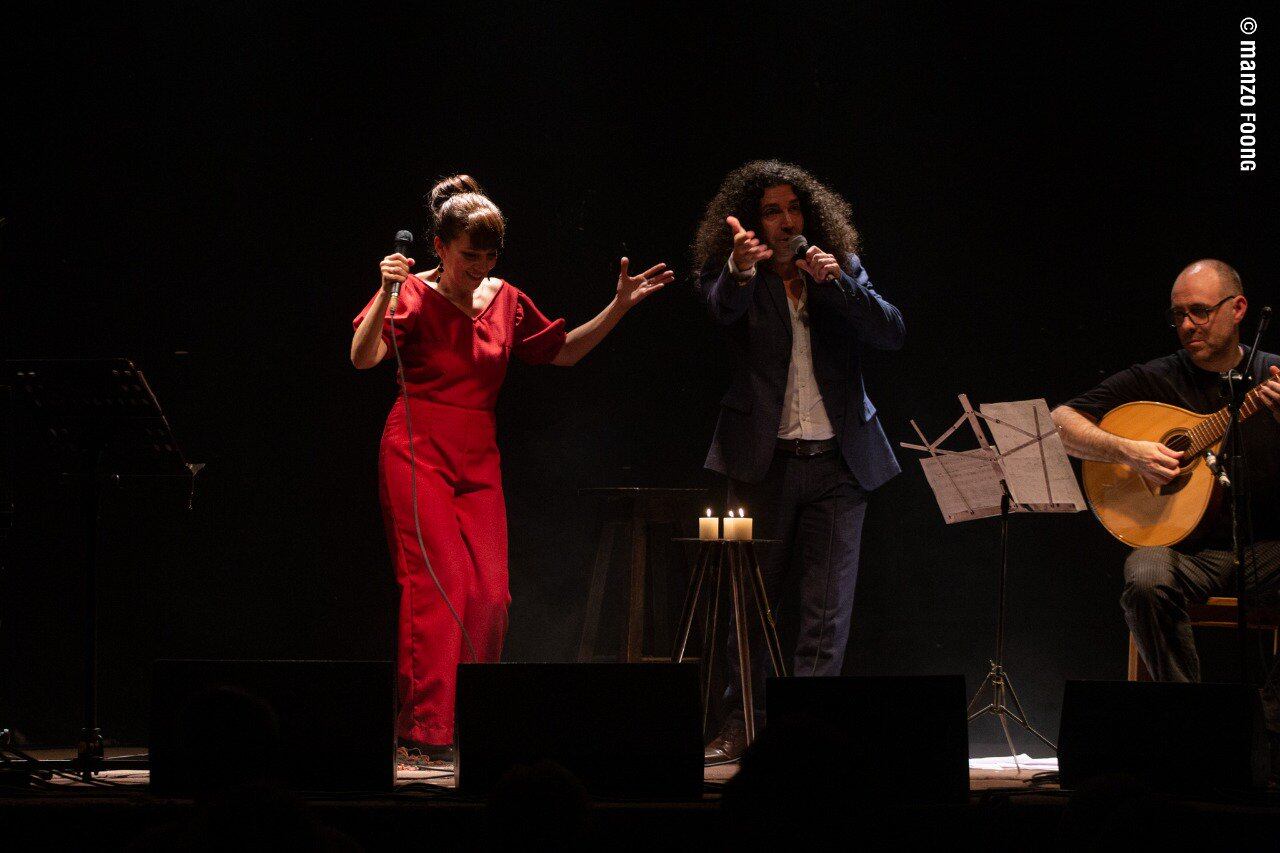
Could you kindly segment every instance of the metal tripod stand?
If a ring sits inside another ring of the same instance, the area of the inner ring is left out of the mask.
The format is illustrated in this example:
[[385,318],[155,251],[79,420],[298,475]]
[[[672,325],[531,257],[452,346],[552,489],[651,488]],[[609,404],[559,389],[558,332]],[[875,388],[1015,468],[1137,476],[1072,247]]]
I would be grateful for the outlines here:
[[[1012,755],[1017,765],[1017,752],[1010,734],[1007,718],[1011,720],[1056,752],[1058,747],[1029,723],[1009,677],[1003,665],[1004,626],[1008,561],[1009,523],[1011,496],[1006,485],[1001,502],[1000,522],[1001,528],[1001,560],[998,589],[996,648],[994,659],[990,661],[990,670],[968,705],[968,717],[969,723],[987,714],[997,717]],[[989,690],[991,700],[978,710],[974,710]],[[1012,708],[1006,704],[1005,692],[1012,699]]]

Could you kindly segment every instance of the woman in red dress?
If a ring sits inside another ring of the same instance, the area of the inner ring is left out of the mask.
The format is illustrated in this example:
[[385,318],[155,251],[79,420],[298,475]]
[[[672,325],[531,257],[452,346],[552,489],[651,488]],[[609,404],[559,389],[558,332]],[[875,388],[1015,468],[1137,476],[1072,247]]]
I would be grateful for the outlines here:
[[[399,349],[403,388],[387,419],[379,454],[381,503],[388,541],[400,589],[398,673],[400,705],[396,731],[401,744],[437,758],[448,755],[453,736],[456,667],[460,661],[497,662],[501,654],[509,605],[506,518],[493,410],[512,354],[531,364],[573,365],[596,346],[630,308],[675,278],[663,263],[632,277],[623,257],[614,300],[596,317],[566,334],[564,320],[548,320],[525,293],[500,278],[490,276],[502,246],[505,224],[501,213],[469,176],[461,175],[441,180],[430,193],[429,205],[434,221],[433,246],[441,264],[426,273],[409,274],[415,261],[396,252],[381,261],[381,287],[356,319],[350,359],[358,369],[371,368]],[[392,324],[387,315],[395,283],[402,282]]]

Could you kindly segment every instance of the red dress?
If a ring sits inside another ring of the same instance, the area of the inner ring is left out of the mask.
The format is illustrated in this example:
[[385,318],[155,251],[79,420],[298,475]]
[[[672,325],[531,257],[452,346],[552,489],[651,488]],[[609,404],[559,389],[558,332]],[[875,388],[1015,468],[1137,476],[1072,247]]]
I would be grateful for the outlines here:
[[[565,342],[564,320],[548,320],[525,294],[504,280],[484,312],[473,319],[422,280],[410,275],[403,284],[394,320],[408,392],[418,489],[418,509],[424,547],[438,578],[471,637],[479,662],[496,662],[501,654],[509,606],[507,525],[493,410],[512,354],[531,364],[550,363]],[[398,674],[400,705],[397,736],[428,744],[452,744],[457,663],[470,659],[458,627],[424,565],[415,532],[404,396],[398,397],[389,414],[379,450],[380,489],[385,528],[401,594],[399,614]],[[384,322],[383,341],[391,348],[391,324]],[[369,306],[353,322],[358,327]]]

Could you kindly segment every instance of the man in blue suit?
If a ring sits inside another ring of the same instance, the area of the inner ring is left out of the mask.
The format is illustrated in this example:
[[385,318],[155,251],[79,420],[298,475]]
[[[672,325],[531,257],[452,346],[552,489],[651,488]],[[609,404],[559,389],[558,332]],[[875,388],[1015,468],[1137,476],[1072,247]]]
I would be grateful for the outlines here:
[[[859,558],[860,539],[869,493],[901,471],[864,388],[860,364],[861,348],[899,350],[905,335],[900,311],[875,292],[857,254],[858,238],[847,202],[796,165],[756,160],[730,173],[704,216],[693,249],[700,275],[699,288],[714,321],[725,329],[732,362],[731,386],[723,398],[706,466],[728,477],[731,507],[748,506],[755,519],[754,537],[780,540],[763,550],[762,565],[767,594],[775,609],[785,589],[797,584],[800,599],[797,642],[789,664],[793,675],[839,676],[847,643]],[[727,720],[721,732],[705,749],[708,764],[734,760],[745,750],[745,730],[739,693],[736,652],[731,641]],[[753,640],[753,678],[757,727],[762,723],[765,650]],[[798,255],[796,248],[800,235],[810,244]]]

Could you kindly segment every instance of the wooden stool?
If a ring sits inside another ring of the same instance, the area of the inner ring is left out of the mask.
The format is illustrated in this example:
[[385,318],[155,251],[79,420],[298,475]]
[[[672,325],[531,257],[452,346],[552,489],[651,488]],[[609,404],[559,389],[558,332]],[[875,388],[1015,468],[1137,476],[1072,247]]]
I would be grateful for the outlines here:
[[[1237,627],[1237,597],[1210,597],[1205,603],[1189,606],[1188,611],[1192,628],[1205,627],[1233,629]],[[1254,607],[1248,611],[1248,629],[1270,631],[1272,635],[1272,654],[1280,653],[1280,610],[1274,607]],[[1129,634],[1128,681],[1151,681],[1151,676],[1141,658],[1134,637]]]
[[[649,578],[648,565],[650,560],[648,541],[650,534],[662,536],[661,531],[650,531],[653,527],[666,526],[677,533],[681,527],[678,520],[687,514],[690,526],[699,513],[693,506],[695,497],[700,506],[707,489],[693,488],[598,487],[580,489],[579,494],[605,497],[605,514],[590,580],[584,623],[577,658],[580,663],[597,660],[595,650],[608,576],[613,559],[615,546],[629,547],[630,554],[628,582],[624,588],[625,612],[619,651],[615,659],[620,662],[668,661],[668,655],[645,657],[644,652],[646,590]],[[669,532],[661,538],[664,543],[671,537]],[[658,576],[665,580],[666,572]]]

